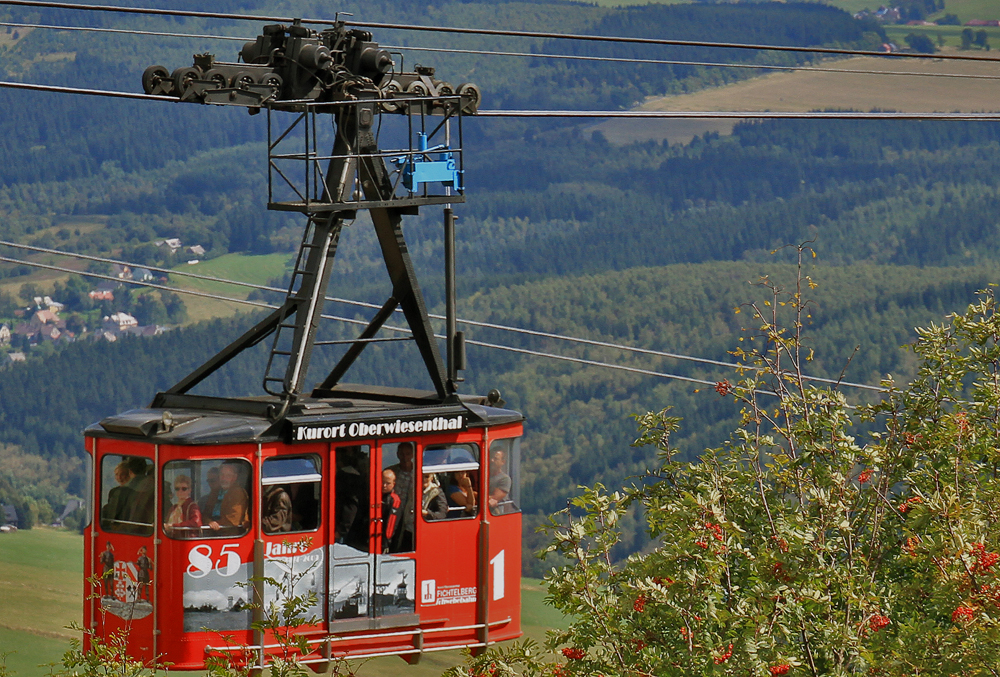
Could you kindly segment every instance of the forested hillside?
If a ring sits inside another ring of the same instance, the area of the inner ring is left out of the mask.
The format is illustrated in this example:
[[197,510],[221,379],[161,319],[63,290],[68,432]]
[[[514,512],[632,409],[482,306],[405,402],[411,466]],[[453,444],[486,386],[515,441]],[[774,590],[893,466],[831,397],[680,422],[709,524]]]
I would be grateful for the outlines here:
[[[561,506],[577,485],[601,481],[614,487],[652,462],[648,451],[628,448],[635,432],[629,414],[671,405],[685,419],[679,445],[692,453],[725,437],[736,413],[730,401],[719,397],[713,389],[632,374],[471,347],[468,393],[498,387],[510,405],[527,413],[525,448],[525,507],[530,527]],[[719,262],[644,268],[594,275],[574,275],[483,291],[459,302],[464,317],[729,361],[748,315],[734,313],[734,305],[763,297],[749,282],[765,274],[790,284],[793,270],[786,264],[730,263]],[[81,428],[113,412],[147,404],[156,391],[170,386],[253,321],[251,317],[195,325],[154,339],[71,345],[52,357],[14,366],[1,374],[0,441],[17,444],[27,452],[67,460],[78,455]],[[898,347],[912,339],[912,329],[961,308],[996,275],[990,268],[926,268],[856,265],[845,267],[819,266],[809,272],[820,285],[812,294],[816,303],[806,340],[818,356],[811,366],[813,374],[836,378],[850,360],[847,380],[874,382],[889,372],[903,380],[910,375],[909,357]],[[475,329],[470,338],[715,380],[736,377],[732,371],[659,358],[629,356],[616,351]],[[385,347],[370,348],[348,380],[429,387],[411,348]],[[258,393],[264,352],[258,351],[226,369],[198,391],[239,395]],[[336,355],[323,349],[314,360],[311,381],[320,381]],[[330,327],[328,338],[347,336],[342,327]]]
[[[785,121],[737,125],[732,136],[707,135],[684,147],[653,143],[616,146],[574,124],[483,119],[466,122],[466,203],[458,207],[460,315],[475,319],[726,360],[743,326],[732,308],[759,293],[747,283],[763,274],[790,277],[782,245],[812,240],[820,255],[812,275],[820,284],[809,332],[816,375],[836,377],[852,357],[847,379],[872,383],[889,372],[905,379],[911,364],[898,346],[911,340],[913,328],[964,306],[995,274],[1000,255],[1000,125],[994,123]],[[206,247],[207,255],[288,252],[300,237],[301,220],[263,210],[266,176],[263,117],[209,107],[108,101],[0,91],[0,238],[125,259],[146,265],[179,263],[153,242],[174,237]],[[471,347],[468,392],[497,388],[526,415],[526,533],[584,483],[619,484],[651,460],[633,448],[631,413],[671,406],[685,419],[680,445],[689,453],[720,441],[732,424],[733,407],[712,390],[649,377]],[[0,372],[0,442],[72,470],[59,478],[63,489],[77,490],[81,428],[109,413],[144,404],[255,320],[244,316],[181,328],[155,339],[69,345]],[[381,1],[337,5],[363,19],[778,43],[872,46],[880,39],[877,28],[824,5],[790,3],[662,5],[612,9],[568,2],[429,2],[414,6]],[[615,108],[628,106],[648,95],[699,88],[753,75],[703,67],[635,66],[423,53],[407,55],[456,83],[469,78],[484,87],[487,107]],[[5,78],[136,91],[145,65],[186,65],[195,51],[233,54],[232,42],[34,31],[0,53]],[[388,288],[369,222],[360,217],[342,237],[330,290],[335,295],[382,303]],[[471,338],[717,380],[732,372],[470,328]],[[441,213],[428,209],[406,223],[408,242],[431,304],[441,309]],[[411,347],[373,346],[351,376],[352,380],[424,386]],[[463,36],[448,39],[452,47],[651,56],[638,47],[571,46],[567,43]],[[250,36],[258,26],[93,15],[91,25]],[[261,352],[256,352],[204,385],[219,394],[259,393]],[[220,0],[216,10],[330,16],[328,3]],[[786,63],[807,58],[672,48],[654,57]],[[55,23],[78,23],[79,16],[63,11],[30,12],[3,8],[0,17]],[[0,461],[0,501],[35,470]],[[0,288],[16,291],[31,269],[0,263]],[[430,35],[378,34],[384,44],[440,45]],[[337,355],[320,353],[313,368],[316,381]],[[347,336],[345,327],[330,327],[328,337]],[[58,500],[48,484],[38,500]],[[162,6],[195,7],[198,3],[175,0]]]

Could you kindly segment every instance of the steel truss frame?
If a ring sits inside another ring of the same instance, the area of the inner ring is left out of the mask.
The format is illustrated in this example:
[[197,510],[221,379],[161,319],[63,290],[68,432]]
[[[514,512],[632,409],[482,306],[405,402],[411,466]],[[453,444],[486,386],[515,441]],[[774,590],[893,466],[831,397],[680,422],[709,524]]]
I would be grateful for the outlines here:
[[[448,370],[442,359],[403,234],[402,216],[416,214],[421,205],[447,204],[445,220],[449,238],[454,236],[450,204],[465,202],[462,192],[462,125],[461,98],[448,96],[443,119],[433,120],[428,112],[441,109],[442,97],[406,99],[409,147],[385,152],[379,148],[377,135],[384,109],[377,99],[364,99],[334,103],[296,102],[290,123],[268,108],[268,209],[305,213],[307,222],[284,304],[171,388],[157,395],[151,406],[254,412],[276,421],[284,417],[296,401],[305,395],[304,383],[314,346],[345,342],[316,342],[330,274],[342,229],[361,210],[369,210],[393,292],[319,386],[308,394],[312,397],[328,397],[360,355],[397,308],[401,308],[440,402],[456,401],[457,368],[462,368],[449,323]],[[272,343],[263,382],[264,391],[278,399],[278,403],[190,395],[189,391],[239,354],[271,337]],[[454,169],[453,182],[404,186],[403,172],[422,163],[448,163]],[[317,126],[323,114],[332,115],[335,132],[332,153],[319,153]],[[276,200],[279,181],[296,199]],[[282,166],[298,162],[302,168],[299,180]],[[286,152],[284,146],[293,141],[304,144],[298,152]],[[451,138],[451,120],[457,120],[458,138]],[[440,146],[428,147],[427,139],[442,139]],[[281,102],[281,111],[290,111],[289,102]],[[446,267],[453,278],[454,264]]]

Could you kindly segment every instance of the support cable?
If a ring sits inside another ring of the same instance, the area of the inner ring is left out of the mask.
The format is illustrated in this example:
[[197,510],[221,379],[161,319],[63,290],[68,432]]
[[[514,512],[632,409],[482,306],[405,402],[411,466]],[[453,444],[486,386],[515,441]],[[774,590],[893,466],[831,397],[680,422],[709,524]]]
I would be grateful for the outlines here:
[[811,66],[793,66],[763,64],[670,60],[558,54],[554,53],[543,53],[445,48],[417,47],[402,45],[382,45],[384,49],[422,51],[427,52],[521,57],[635,64],[670,65],[786,71],[800,71],[826,73],[931,77],[946,77],[993,80],[1000,79],[1000,76],[977,74],[893,71],[819,67]]
[[[670,119],[791,119],[894,120],[946,120],[969,121],[1000,121],[1000,113],[944,113],[926,112],[906,113],[839,111],[804,112],[790,111],[582,111],[564,110],[480,110],[474,117],[549,118],[630,118]],[[180,99],[175,97],[109,90],[102,90],[4,81],[0,81],[0,88],[5,88],[143,100],[149,100],[179,103]]]
[[[466,344],[529,355],[611,369],[710,386],[715,386],[718,382],[610,363],[548,353],[509,346],[466,339]],[[86,273],[68,268],[0,256],[0,262],[5,262],[26,265],[43,269],[82,275],[182,294],[192,295],[201,297],[271,309],[278,309],[277,305],[173,287],[135,280],[125,280],[110,276],[92,273]],[[359,325],[368,325],[366,321],[331,315],[320,315],[325,319]],[[382,329],[404,333],[413,333],[409,328],[383,325]],[[434,334],[435,339],[445,339],[443,335]],[[774,394],[769,391],[758,391],[764,394]]]
[[71,31],[105,33],[131,35],[167,37],[224,40],[247,42],[248,38],[233,36],[152,31],[125,29],[41,24],[9,22],[0,22],[0,26],[4,26],[16,28],[47,29],[66,31]]
[[[402,45],[382,45],[384,49],[419,51],[450,54],[467,54],[518,57],[650,65],[668,65],[765,70],[784,72],[793,71],[848,74],[926,77],[942,77],[968,79],[995,80],[1000,79],[1000,75],[953,73],[916,72],[817,67],[813,66],[791,66],[764,64],[649,59],[508,51],[421,47]],[[0,26],[20,28],[42,29],[183,38],[222,40],[245,42],[252,40],[248,37],[104,28],[9,22],[0,22]]]
[[[758,370],[758,367],[723,361],[626,345],[487,322],[457,318],[457,322],[465,325],[498,330],[550,339],[625,351],[635,353],[734,369]],[[167,274],[279,293],[287,293],[285,289],[182,271],[142,265],[130,262],[93,256],[0,240],[0,245],[21,249],[137,268],[142,267]],[[814,376],[803,376],[805,380],[884,393],[884,388],[872,385]],[[378,304],[327,296],[326,301],[374,309],[382,308]],[[446,319],[441,315],[429,313],[429,317],[440,320]],[[484,345],[488,347],[498,347],[492,344],[470,342],[475,345]],[[523,348],[499,347],[517,352]],[[107,277],[112,280],[125,281],[118,278]],[[92,273],[78,272],[89,277]],[[224,300],[235,300],[224,296]]]
[[[327,19],[299,18],[302,23],[332,26],[337,24],[369,28],[459,34],[519,37],[613,43],[717,48],[825,54],[906,58],[929,58],[951,60],[998,62],[1000,57],[975,56],[960,54],[931,54],[900,52],[887,53],[880,51],[825,47],[806,47],[749,43],[688,40],[548,32],[421,25],[379,22],[341,21]],[[166,16],[179,16],[215,19],[288,23],[295,21],[296,17],[240,14],[103,5],[97,5],[39,0],[0,0],[0,5],[5,5]]]

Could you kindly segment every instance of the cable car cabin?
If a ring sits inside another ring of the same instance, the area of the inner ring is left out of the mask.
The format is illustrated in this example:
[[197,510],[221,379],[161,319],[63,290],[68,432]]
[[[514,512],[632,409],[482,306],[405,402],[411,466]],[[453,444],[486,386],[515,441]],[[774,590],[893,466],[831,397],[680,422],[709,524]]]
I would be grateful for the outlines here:
[[254,629],[282,624],[279,603],[293,596],[309,601],[308,622],[291,630],[307,638],[309,652],[300,658],[319,671],[332,659],[396,655],[415,663],[423,652],[485,645],[519,636],[521,531],[519,508],[519,461],[522,415],[465,396],[453,404],[427,404],[396,389],[369,389],[332,398],[302,400],[277,424],[262,416],[234,411],[141,409],[108,418],[86,430],[86,447],[94,463],[93,504],[97,509],[87,532],[85,625],[100,639],[126,631],[133,656],[184,670],[202,669],[210,655],[263,666],[283,650],[271,632]]

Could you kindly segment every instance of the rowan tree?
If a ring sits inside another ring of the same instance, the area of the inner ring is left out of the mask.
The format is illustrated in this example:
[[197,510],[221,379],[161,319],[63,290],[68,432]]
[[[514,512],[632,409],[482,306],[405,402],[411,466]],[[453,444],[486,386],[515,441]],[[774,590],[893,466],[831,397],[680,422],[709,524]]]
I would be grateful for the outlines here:
[[[547,602],[570,617],[568,630],[550,632],[544,652],[529,642],[488,651],[451,672],[455,675],[725,675],[996,675],[1000,643],[1000,514],[1000,315],[993,289],[986,289],[965,312],[919,331],[911,348],[921,365],[913,382],[901,387],[888,377],[872,403],[852,407],[838,384],[808,379],[805,371],[812,356],[802,337],[811,307],[806,298],[813,285],[800,266],[807,247],[799,247],[800,275],[787,291],[764,278],[767,299],[739,308],[754,324],[734,354],[743,365],[739,377],[716,384],[717,393],[738,403],[742,420],[726,441],[692,462],[679,458],[669,439],[681,423],[666,409],[637,416],[639,435],[634,445],[656,447],[660,463],[630,487],[611,492],[599,485],[583,490],[570,507],[552,516],[546,529],[553,539],[545,552],[561,555],[565,564],[549,571]],[[640,509],[654,545],[622,562],[610,555],[619,538],[618,525],[630,509]],[[858,422],[871,432],[855,439]]]

